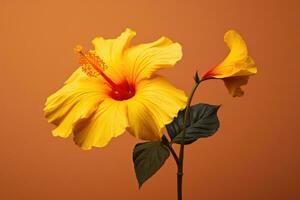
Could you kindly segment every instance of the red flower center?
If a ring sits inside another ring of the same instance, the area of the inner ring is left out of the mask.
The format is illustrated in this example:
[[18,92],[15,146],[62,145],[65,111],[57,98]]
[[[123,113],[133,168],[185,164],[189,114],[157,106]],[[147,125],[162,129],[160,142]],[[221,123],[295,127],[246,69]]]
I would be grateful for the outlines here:
[[134,96],[136,91],[135,90],[135,86],[130,84],[129,85],[127,81],[125,81],[120,84],[115,85],[111,87],[112,89],[109,94],[113,99],[121,101],[124,100],[128,99]]

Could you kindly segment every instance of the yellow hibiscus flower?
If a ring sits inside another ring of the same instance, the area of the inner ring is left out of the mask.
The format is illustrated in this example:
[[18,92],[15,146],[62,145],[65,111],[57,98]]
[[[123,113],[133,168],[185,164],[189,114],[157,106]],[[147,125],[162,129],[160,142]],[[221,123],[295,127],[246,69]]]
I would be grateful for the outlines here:
[[177,114],[179,110],[185,108],[187,99],[183,91],[176,88],[169,82],[155,72],[160,69],[172,67],[182,56],[182,52],[180,44],[172,42],[169,38],[163,37],[151,43],[147,43],[129,47],[129,43],[136,33],[130,29],[126,29],[120,36],[115,39],[105,39],[101,37],[95,38],[92,42],[95,49],[84,53],[81,48],[77,46],[76,51],[79,52],[81,57],[80,61],[81,67],[75,71],[65,83],[63,87],[47,99],[44,110],[45,116],[49,122],[57,126],[52,132],[54,136],[67,137],[74,133],[74,140],[81,148],[86,150],[95,147],[102,147],[108,144],[111,139],[124,133],[126,130],[138,138],[145,140],[160,140],[162,135],[161,130],[164,125],[170,123]]
[[240,87],[243,85],[247,84],[250,75],[253,75],[257,73],[257,68],[252,58],[248,56],[248,52],[246,44],[242,37],[234,30],[230,30],[225,34],[224,39],[225,43],[226,43],[231,51],[221,64],[205,73],[202,77],[202,80],[212,79],[214,78],[219,79],[223,79],[225,84],[231,95],[235,97],[238,96],[243,96],[244,93]]

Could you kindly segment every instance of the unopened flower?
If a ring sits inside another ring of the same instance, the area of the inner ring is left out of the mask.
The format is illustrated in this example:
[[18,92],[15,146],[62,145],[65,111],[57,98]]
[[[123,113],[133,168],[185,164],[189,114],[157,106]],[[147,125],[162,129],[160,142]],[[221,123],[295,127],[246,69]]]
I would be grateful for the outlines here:
[[213,79],[223,79],[226,86],[230,94],[235,97],[238,96],[243,96],[244,92],[242,91],[241,86],[247,84],[250,75],[253,75],[257,73],[257,68],[252,58],[248,56],[248,52],[246,44],[242,37],[234,30],[230,30],[225,34],[224,39],[225,43],[229,46],[230,51],[229,55],[225,58],[223,62],[214,68],[205,73],[202,77],[202,80]]

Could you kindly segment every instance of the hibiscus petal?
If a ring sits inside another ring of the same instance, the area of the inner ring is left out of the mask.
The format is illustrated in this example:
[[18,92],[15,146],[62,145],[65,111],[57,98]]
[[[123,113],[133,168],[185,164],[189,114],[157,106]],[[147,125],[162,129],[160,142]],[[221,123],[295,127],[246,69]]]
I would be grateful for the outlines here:
[[247,76],[256,74],[257,72],[256,64],[255,64],[253,59],[249,56],[248,56],[246,60],[242,63],[237,63],[236,66],[239,67],[239,71],[238,69],[233,75],[234,76]]
[[137,82],[143,79],[151,77],[153,73],[162,68],[167,68],[173,66],[176,62],[180,60],[182,56],[182,50],[180,44],[174,43],[166,37],[163,37],[151,43],[142,44],[129,48],[126,52],[124,57],[125,61],[124,65],[127,69],[127,76],[130,82]]
[[248,55],[248,52],[246,44],[242,37],[236,32],[232,30],[229,31],[224,34],[224,41],[227,45],[231,51],[230,52],[226,58],[224,60],[221,65],[231,65],[233,62],[242,61],[246,59]]
[[230,95],[234,97],[240,97],[244,95],[244,91],[241,88],[242,85],[246,85],[248,82],[249,76],[235,76],[237,77],[233,77],[225,78],[223,79],[226,86],[228,90]]
[[133,99],[127,101],[128,107],[128,116],[130,127],[128,130],[130,133],[138,138],[146,140],[156,140],[160,139],[162,135],[161,130],[165,125],[171,122],[173,118],[177,116],[179,110],[185,108],[186,104],[187,97],[185,96],[184,92],[174,87],[173,85],[163,78],[158,76],[156,76],[151,79],[146,79],[141,81],[138,85],[137,89],[136,94]]
[[57,128],[52,131],[54,136],[67,137],[72,133],[75,126],[78,122],[88,117],[93,114],[96,109],[98,105],[107,95],[109,88],[98,79],[90,78],[80,78],[73,80],[72,82],[70,78],[63,87],[55,93],[48,98],[45,104],[44,111],[45,116],[50,123],[57,125]]
[[232,30],[226,33],[224,37],[224,40],[230,50],[230,52],[223,62],[215,68],[209,71],[210,72],[205,75],[205,78],[208,78],[208,76],[216,78],[224,78],[236,76],[247,76],[252,75],[257,73],[257,69],[255,64],[253,60],[248,56],[248,52],[246,44],[242,37],[236,32]]
[[127,104],[123,101],[116,101],[107,97],[99,106],[95,114],[90,119],[83,121],[77,125],[74,131],[74,139],[75,143],[85,150],[91,149],[93,147],[103,147],[107,145],[112,138],[121,135],[125,130],[128,125],[127,114]]
[[83,79],[85,79],[89,78],[85,72],[83,72],[82,67],[80,67],[76,69],[75,72],[73,72],[71,76],[66,80],[64,84],[67,84],[72,82],[75,81]]
[[127,49],[128,46],[131,40],[136,34],[136,32],[132,31],[133,30],[127,28],[120,36],[115,39],[104,39],[103,37],[99,37],[95,38],[92,42],[95,48],[95,50],[97,54],[100,58],[104,60],[104,61],[108,67],[105,71],[105,74],[111,78],[115,81],[121,80],[122,78],[121,67],[122,59],[124,50]]

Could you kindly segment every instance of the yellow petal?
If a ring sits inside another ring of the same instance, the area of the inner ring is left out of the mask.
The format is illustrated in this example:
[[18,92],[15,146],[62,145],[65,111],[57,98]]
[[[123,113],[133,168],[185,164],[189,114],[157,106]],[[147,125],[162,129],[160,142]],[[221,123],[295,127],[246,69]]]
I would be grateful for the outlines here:
[[109,88],[105,85],[98,79],[88,78],[83,79],[78,79],[71,81],[67,82],[62,88],[48,98],[45,104],[44,111],[45,116],[49,122],[54,124],[58,127],[52,131],[54,136],[67,137],[72,133],[75,126],[78,122],[88,117],[94,113],[98,105],[107,95]]
[[156,76],[151,79],[147,79],[143,80],[139,83],[137,87],[136,94],[133,98],[127,101],[128,107],[128,116],[130,127],[127,129],[130,133],[138,138],[146,140],[156,140],[160,139],[162,135],[161,130],[165,125],[171,122],[173,118],[177,116],[179,110],[185,108],[186,104],[187,97],[185,96],[184,92],[176,88],[166,80],[163,77]]
[[225,78],[223,79],[226,86],[228,90],[230,95],[234,97],[240,97],[244,95],[244,92],[241,88],[242,85],[246,85],[248,81],[249,77],[250,76],[235,76],[237,77],[233,77]]
[[130,29],[127,28],[120,36],[115,39],[104,39],[103,37],[99,37],[95,38],[92,42],[95,48],[95,50],[98,56],[105,62],[108,67],[105,71],[105,74],[109,77],[113,79],[114,81],[118,81],[122,79],[122,67],[123,53],[127,48],[131,40],[136,34],[135,32]]
[[161,136],[159,125],[160,124],[152,113],[150,109],[144,103],[141,99],[131,99],[131,100],[127,102],[128,106],[128,114],[129,126],[127,129],[132,135],[140,139],[147,140],[158,140],[162,137]]
[[224,78],[238,76],[246,76],[253,75],[257,73],[257,69],[255,64],[253,60],[248,56],[248,52],[246,44],[242,37],[236,32],[232,30],[226,33],[224,37],[224,41],[228,46],[231,51],[221,64],[204,75],[204,78]]
[[230,51],[229,55],[224,59],[224,61],[220,64],[226,66],[231,65],[236,62],[240,61],[244,61],[248,56],[248,52],[246,44],[242,37],[235,31],[231,30],[227,32],[226,32],[224,36],[224,41],[227,45],[231,51]]
[[150,78],[154,72],[162,68],[167,68],[173,66],[176,62],[180,60],[182,56],[182,50],[180,44],[174,43],[166,37],[163,37],[151,43],[142,44],[129,48],[126,52],[124,58],[125,58],[124,63],[124,67],[126,67],[128,79],[133,82],[137,82],[145,78]]
[[112,138],[121,135],[125,130],[128,125],[127,114],[127,104],[123,101],[116,101],[107,97],[99,106],[96,112],[91,119],[83,121],[78,125],[74,131],[75,132],[74,136],[74,140],[82,149],[87,150],[93,147],[103,147],[107,145]]
[[91,77],[87,76],[88,75],[84,72],[83,71],[81,67],[78,67],[67,80],[64,84],[68,84],[70,83],[78,80],[90,78]]

